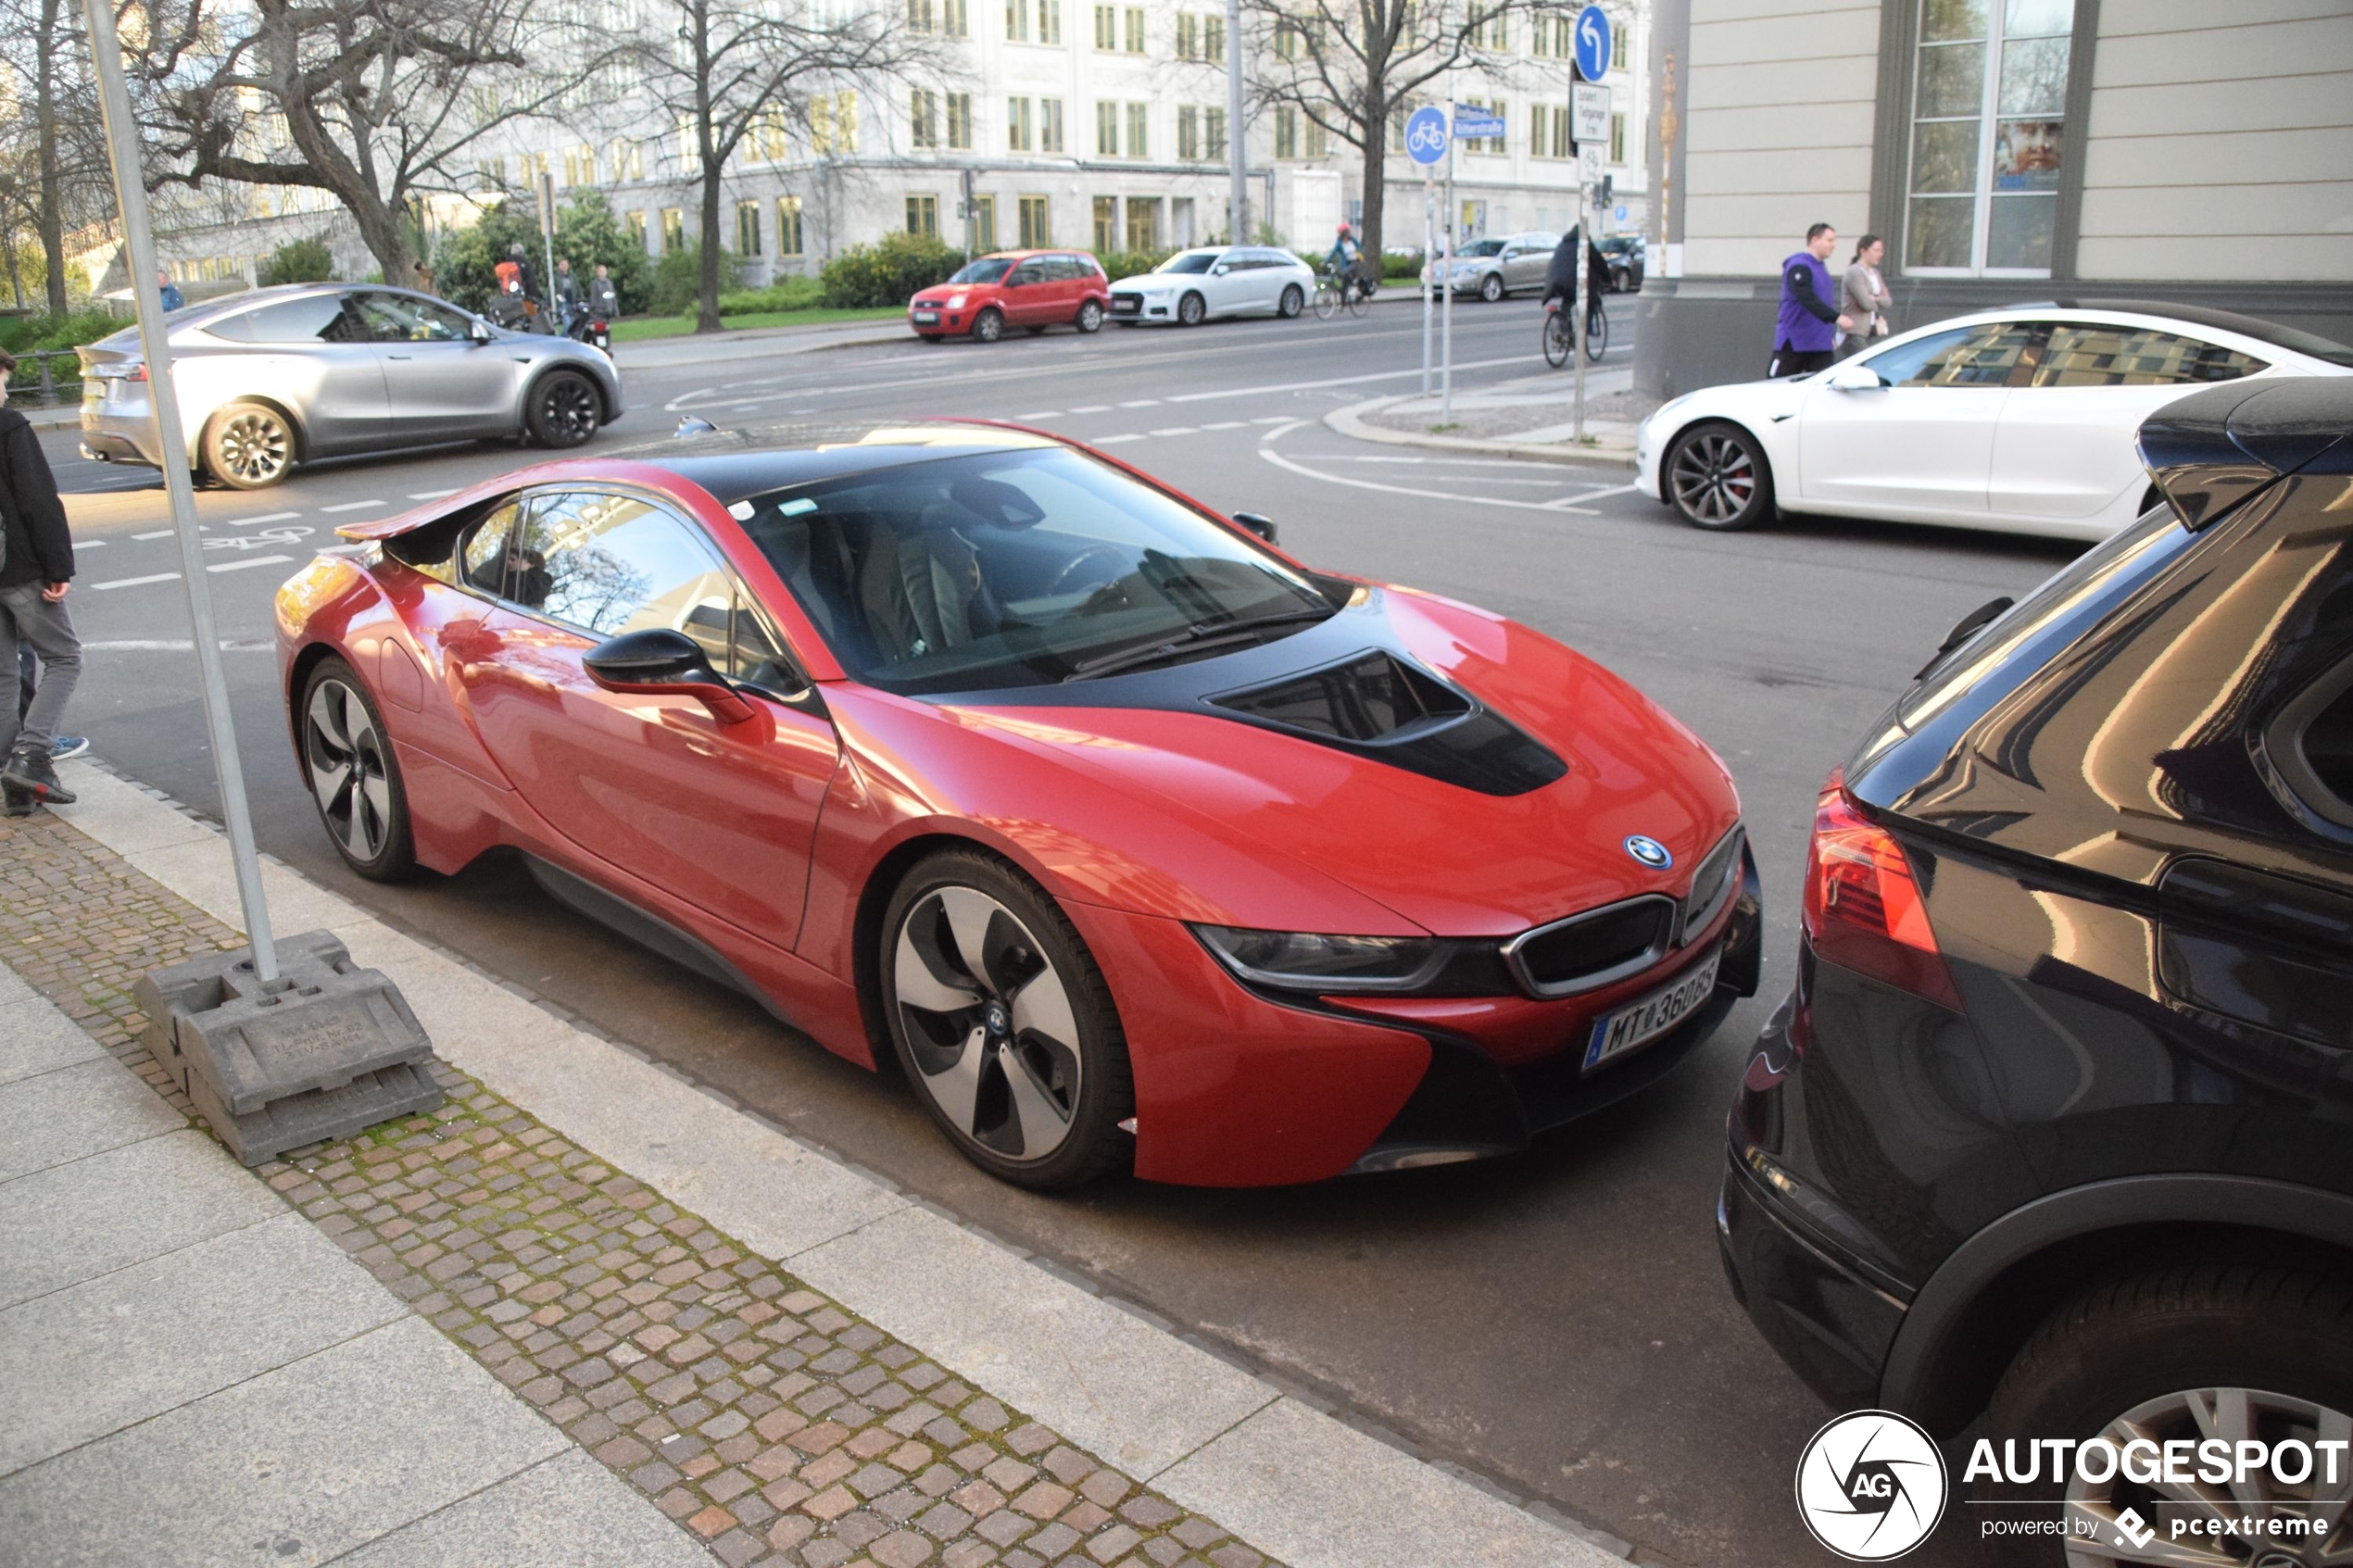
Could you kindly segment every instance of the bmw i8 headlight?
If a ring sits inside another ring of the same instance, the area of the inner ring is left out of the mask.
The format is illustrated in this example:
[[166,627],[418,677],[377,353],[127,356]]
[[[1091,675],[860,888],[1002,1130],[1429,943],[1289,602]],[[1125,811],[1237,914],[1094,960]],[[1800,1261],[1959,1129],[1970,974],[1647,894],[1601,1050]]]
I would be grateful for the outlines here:
[[1353,991],[1411,991],[1434,976],[1443,962],[1445,944],[1434,938],[1370,936],[1280,932],[1196,924],[1192,929],[1208,948],[1242,980],[1261,985],[1321,993]]

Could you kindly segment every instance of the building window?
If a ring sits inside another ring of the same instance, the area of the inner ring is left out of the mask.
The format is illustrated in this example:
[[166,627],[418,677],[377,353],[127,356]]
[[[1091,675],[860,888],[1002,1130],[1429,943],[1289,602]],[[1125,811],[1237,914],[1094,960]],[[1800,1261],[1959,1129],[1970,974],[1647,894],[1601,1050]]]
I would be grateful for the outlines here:
[[1220,107],[1208,107],[1203,109],[1203,138],[1205,145],[1204,157],[1211,161],[1224,160],[1229,154],[1227,110]]
[[1302,33],[1298,24],[1286,20],[1277,22],[1274,39],[1274,48],[1277,57],[1286,60],[1295,60],[1300,56]]
[[742,257],[758,257],[762,254],[761,240],[761,204],[754,200],[737,203],[736,213],[736,252]]
[[1491,16],[1474,22],[1468,32],[1468,42],[1471,48],[1498,53],[1508,52],[1508,12],[1499,10]]
[[1627,163],[1627,116],[1621,112],[1613,112],[1610,117],[1608,161],[1613,164],[1623,165]]
[[1221,65],[1226,57],[1225,18],[1216,14],[1202,15],[1184,13],[1176,18],[1176,49],[1179,59]]
[[772,108],[761,112],[751,133],[761,157],[769,162],[781,162],[786,158],[788,151],[786,120],[782,110]]
[[1018,243],[1022,249],[1038,249],[1051,247],[1050,197],[1042,195],[1022,195],[1017,198]]
[[1117,219],[1117,198],[1110,196],[1096,196],[1092,204],[1093,249],[1100,254],[1114,252],[1118,249]]
[[1118,154],[1118,105],[1112,102],[1100,102],[1097,107],[1097,156],[1116,157]]
[[1117,12],[1115,6],[1108,5],[1095,5],[1094,9],[1094,47],[1100,51],[1115,51],[1117,44]]
[[855,91],[845,91],[833,94],[816,94],[809,105],[812,152],[819,157],[837,153],[854,153],[857,149],[857,110]]
[[1904,259],[1907,271],[2046,275],[2050,269],[2065,129],[2063,117],[2071,51],[2072,4],[2065,0],[1923,0],[1912,105],[1912,145]]
[[939,144],[938,116],[938,96],[934,91],[920,88],[911,91],[911,137],[912,145],[918,149],[937,149]]
[[1146,11],[1141,7],[1130,7],[1124,9],[1124,51],[1128,54],[1140,55],[1146,53]]
[[1008,100],[1008,150],[1015,152],[1028,152],[1034,149],[1034,108],[1032,100],[1026,97],[1014,97]]
[[1148,129],[1149,106],[1142,103],[1130,103],[1126,106],[1126,157],[1140,160],[1149,157]]
[[589,145],[582,144],[567,148],[563,156],[564,183],[566,187],[596,184],[596,157],[594,148]]
[[937,238],[937,200],[935,194],[910,194],[905,197],[905,229],[910,234],[934,239]]
[[993,195],[979,195],[973,198],[969,207],[969,220],[972,237],[972,248],[976,252],[988,252],[997,249],[995,201]]
[[1059,46],[1063,42],[1063,21],[1062,0],[1037,0],[1038,22],[1037,41],[1042,44]]
[[951,93],[946,95],[947,119],[947,144],[950,149],[968,150],[974,146],[972,99],[970,93]]
[[1128,197],[1126,203],[1126,249],[1136,253],[1150,253],[1160,249],[1159,197]]
[[1192,106],[1180,106],[1177,110],[1177,156],[1181,161],[1198,161],[1202,155],[1200,110]]
[[1540,57],[1573,59],[1574,52],[1572,34],[1573,18],[1567,12],[1548,16],[1539,15],[1531,19],[1531,53]]
[[1299,111],[1291,107],[1277,107],[1275,112],[1275,157],[1280,160],[1299,157]]
[[1531,134],[1530,156],[1539,158],[1566,158],[1573,156],[1575,151],[1571,135],[1572,117],[1568,106],[1534,105],[1530,111]]
[[1329,154],[1329,132],[1327,128],[1312,116],[1307,116],[1303,128],[1303,156],[1310,160],[1327,158]]
[[937,9],[935,0],[909,0],[907,16],[910,31],[916,33],[930,33],[936,31],[937,26]]
[[1625,72],[1632,69],[1631,19],[1612,15],[1609,19],[1611,33],[1612,52],[1610,65],[1613,71]]
[[778,197],[776,204],[777,255],[781,257],[798,257],[804,254],[801,201],[796,196]]
[[636,248],[642,252],[648,248],[647,214],[640,209],[625,214],[624,223],[626,231]]
[[969,37],[967,0],[941,0],[941,31],[943,35],[954,37]]
[[682,209],[677,207],[665,207],[661,211],[661,224],[664,255],[684,249],[685,242]]
[[1030,38],[1026,0],[1005,0],[1005,34],[1008,42],[1026,42]]
[[1058,98],[1041,98],[1039,102],[1038,151],[1045,153],[1063,153],[1065,149],[1063,101]]

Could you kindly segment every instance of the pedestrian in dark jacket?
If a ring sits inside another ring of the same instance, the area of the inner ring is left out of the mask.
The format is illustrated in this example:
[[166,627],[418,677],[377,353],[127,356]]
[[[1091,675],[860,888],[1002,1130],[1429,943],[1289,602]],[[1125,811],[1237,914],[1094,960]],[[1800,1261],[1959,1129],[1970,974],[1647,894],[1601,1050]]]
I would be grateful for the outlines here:
[[13,358],[0,350],[0,538],[5,538],[5,556],[0,556],[0,648],[29,643],[39,664],[38,690],[20,721],[10,705],[0,704],[0,791],[8,815],[25,815],[42,803],[70,804],[75,797],[58,781],[50,755],[59,720],[80,677],[80,647],[64,604],[75,569],[68,520],[53,477],[29,420],[5,405],[5,377],[15,369]]
[[1808,230],[1806,248],[1791,256],[1781,266],[1781,288],[1773,356],[1768,376],[1777,378],[1804,374],[1826,369],[1832,361],[1838,332],[1852,330],[1856,323],[1837,309],[1838,293],[1825,262],[1836,248],[1837,232],[1830,223],[1818,222]]

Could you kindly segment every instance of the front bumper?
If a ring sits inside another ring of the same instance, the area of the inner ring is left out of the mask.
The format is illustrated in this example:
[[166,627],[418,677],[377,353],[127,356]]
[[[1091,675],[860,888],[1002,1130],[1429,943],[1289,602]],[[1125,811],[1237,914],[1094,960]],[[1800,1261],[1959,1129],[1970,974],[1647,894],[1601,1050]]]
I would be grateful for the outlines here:
[[1637,427],[1635,458],[1637,476],[1635,483],[1638,492],[1655,500],[1665,501],[1662,478],[1664,442],[1654,429],[1653,421],[1645,420]]

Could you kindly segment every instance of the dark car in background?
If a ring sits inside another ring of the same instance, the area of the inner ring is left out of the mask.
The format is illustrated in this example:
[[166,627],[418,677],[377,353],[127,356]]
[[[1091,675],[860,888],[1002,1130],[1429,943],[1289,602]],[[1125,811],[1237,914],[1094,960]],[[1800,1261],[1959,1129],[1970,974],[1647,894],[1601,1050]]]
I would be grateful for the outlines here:
[[[608,357],[583,342],[502,328],[429,295],[382,285],[284,285],[240,293],[171,312],[168,324],[174,385],[183,425],[182,458],[220,484],[245,490],[274,486],[305,460],[457,441],[522,436],[548,449],[578,446],[624,410],[620,379]],[[82,451],[96,460],[160,465],[148,370],[135,327],[82,347]]]
[[[1718,1228],[1733,1289],[1777,1351],[1829,1402],[1903,1412],[1942,1440],[1974,1428],[1996,1446],[2036,1439],[2343,1443],[2353,1417],[2353,383],[2318,379],[2238,382],[2177,400],[2143,425],[2140,448],[2163,503],[2002,614],[1998,601],[1964,624],[1819,794],[1806,878],[1796,987],[1765,1028],[1730,1119]],[[2003,1537],[1995,1560],[2294,1565],[2353,1562],[2345,1449],[2334,1472],[2300,1486],[1968,1481],[1972,1499],[2096,1529],[2096,1540]],[[2221,1517],[2320,1534],[2226,1543],[2181,1535]],[[2131,1509],[2158,1535],[2144,1552],[2108,1526]]]
[[1609,270],[1611,293],[1638,293],[1643,282],[1646,264],[1646,243],[1642,235],[1633,234],[1605,237],[1597,244],[1605,258]]

